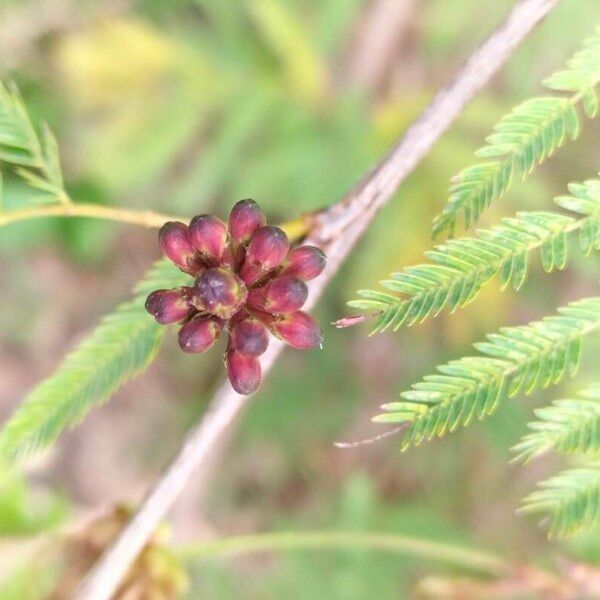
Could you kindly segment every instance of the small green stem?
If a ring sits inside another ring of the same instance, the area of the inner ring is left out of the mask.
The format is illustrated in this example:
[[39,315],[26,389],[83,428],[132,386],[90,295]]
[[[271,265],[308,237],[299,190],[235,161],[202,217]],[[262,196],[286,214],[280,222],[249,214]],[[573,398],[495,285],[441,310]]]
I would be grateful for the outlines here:
[[508,572],[511,567],[505,561],[491,554],[476,550],[471,550],[455,546],[392,534],[368,532],[318,531],[308,532],[283,532],[238,536],[207,541],[179,548],[178,554],[186,560],[221,555],[228,556],[259,552],[310,550],[369,550],[402,554],[419,558],[437,561],[468,570],[495,576]]
[[[31,219],[47,217],[79,217],[100,219],[136,225],[151,228],[160,228],[166,221],[179,221],[187,223],[189,218],[164,214],[151,211],[138,210],[75,202],[73,202],[66,193],[58,198],[58,203],[50,205],[7,211],[0,210],[0,226]],[[280,227],[285,230],[291,240],[295,241],[304,237],[310,232],[313,222],[312,213],[308,213],[291,221],[281,224]]]
[[44,217],[83,217],[101,219],[133,224],[150,228],[160,228],[166,221],[175,220],[188,221],[184,218],[148,211],[142,211],[92,204],[68,202],[46,206],[38,206],[31,208],[0,212],[0,226],[25,220]]

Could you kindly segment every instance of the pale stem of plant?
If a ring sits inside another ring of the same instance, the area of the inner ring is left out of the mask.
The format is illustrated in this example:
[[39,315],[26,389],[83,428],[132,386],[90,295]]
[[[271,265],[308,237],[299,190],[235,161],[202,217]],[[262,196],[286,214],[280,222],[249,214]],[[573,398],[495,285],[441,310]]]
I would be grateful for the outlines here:
[[[59,203],[16,210],[4,211],[0,210],[0,226],[37,218],[58,217],[82,217],[113,221],[150,228],[160,228],[166,221],[174,221],[189,222],[189,217],[176,216],[156,212],[107,206],[73,201],[64,191],[57,199]],[[302,238],[310,231],[314,218],[313,213],[308,213],[280,225],[286,232],[290,239],[295,240]]]
[[[438,93],[425,111],[407,131],[389,153],[348,195],[315,217],[314,229],[305,241],[322,246],[328,256],[328,265],[323,274],[312,282],[309,306],[313,306],[380,208],[390,201],[401,183],[430,151],[435,143],[461,113],[465,106],[501,67],[513,51],[527,36],[536,24],[557,4],[559,0],[521,0],[515,4],[507,19],[470,57],[452,82]],[[74,600],[110,600],[123,577],[184,488],[192,473],[206,461],[212,449],[248,402],[248,398],[234,393],[228,384],[223,384],[198,424],[191,429],[173,461],[159,477],[130,521],[82,582],[74,596]],[[281,345],[275,345],[263,360],[263,372],[267,373],[281,350]]]
[[510,571],[510,566],[501,558],[483,551],[393,534],[374,532],[324,530],[303,532],[276,532],[237,536],[204,541],[177,548],[176,553],[186,561],[221,555],[232,556],[251,553],[308,550],[369,550],[396,553],[443,563],[469,571],[494,576],[505,574]]
[[175,220],[188,221],[184,218],[150,211],[145,211],[85,203],[74,202],[62,199],[60,204],[55,204],[43,206],[37,206],[30,208],[0,212],[0,226],[31,219],[46,217],[84,217],[121,222],[151,228],[160,228],[165,222]]

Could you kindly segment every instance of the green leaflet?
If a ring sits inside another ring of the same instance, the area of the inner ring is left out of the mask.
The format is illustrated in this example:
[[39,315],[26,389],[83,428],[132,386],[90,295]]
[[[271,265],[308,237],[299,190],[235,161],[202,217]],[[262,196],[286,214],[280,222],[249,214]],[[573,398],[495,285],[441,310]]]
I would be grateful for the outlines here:
[[126,381],[146,368],[155,356],[161,342],[164,328],[157,324],[144,309],[146,295],[155,289],[175,287],[184,283],[187,277],[166,260],[158,261],[137,287],[135,299],[121,305],[112,313],[105,317],[88,338],[69,354],[56,372],[33,389],[24,402],[11,417],[0,433],[0,456],[14,459],[23,457],[48,445],[55,440],[63,429],[72,427],[79,423],[92,407],[104,403]]
[[402,437],[402,448],[406,449],[453,431],[460,425],[466,426],[475,418],[481,419],[495,411],[500,401],[521,393],[528,394],[534,390],[556,384],[567,376],[572,377],[578,368],[583,335],[600,327],[600,296],[579,301],[560,309],[559,314],[525,326],[502,328],[498,333],[489,335],[486,341],[474,345],[484,356],[462,358],[437,367],[437,373],[428,376],[400,395],[401,401],[382,405],[383,413],[375,417],[373,421],[389,423],[410,422]]
[[55,139],[47,126],[43,126],[41,136],[36,132],[16,87],[6,88],[0,81],[0,162],[5,162],[10,164],[15,168],[15,172],[25,180],[27,184],[41,192],[38,197],[32,198],[32,202],[52,202],[64,194],[64,187],[60,163],[58,147]]
[[539,484],[539,489],[535,491],[525,498],[521,512],[530,513],[540,513],[549,518],[549,537],[561,537],[573,534],[592,527],[600,522],[600,464],[597,460],[588,463],[580,468],[567,470]]
[[538,484],[538,489],[525,498],[522,511],[543,514],[549,524],[549,534],[553,537],[569,535],[588,528],[600,522],[600,435],[600,382],[588,386],[573,399],[557,400],[549,406],[535,410],[538,420],[528,424],[531,432],[523,437],[520,443],[512,449],[517,453],[515,460],[528,461],[550,450],[563,454],[585,456],[587,461],[582,468],[568,470]]
[[539,247],[542,264],[546,272],[564,269],[567,263],[567,234],[578,231],[581,250],[587,255],[594,249],[600,249],[600,179],[568,184],[571,196],[560,196],[555,199],[557,205],[583,216],[578,219],[555,212],[520,212],[513,218],[504,218],[499,226],[477,231],[477,237],[450,239],[426,253],[432,263],[407,267],[403,271],[391,274],[389,279],[380,282],[383,287],[399,295],[369,290],[358,290],[359,299],[347,303],[352,307],[377,313],[377,319],[373,333],[412,325],[436,316],[443,310],[455,311],[472,301],[487,282],[499,274],[501,289],[509,287],[518,291],[526,280],[530,252]]
[[534,411],[538,420],[528,424],[531,433],[525,435],[520,443],[513,448],[517,455],[515,460],[528,461],[548,451],[552,450],[567,454],[585,454],[589,456],[600,456],[600,382],[587,388],[578,394],[576,399],[557,400],[552,405],[538,409]]
[[452,237],[459,215],[463,216],[466,229],[478,220],[482,212],[493,202],[500,199],[515,179],[523,179],[532,172],[536,165],[543,162],[568,139],[576,139],[580,128],[579,117],[575,105],[581,101],[586,115],[592,119],[598,112],[598,96],[595,88],[600,81],[600,27],[594,36],[584,41],[583,46],[567,64],[567,69],[556,73],[543,82],[551,90],[571,92],[571,97],[549,96],[530,99],[516,107],[495,126],[494,133],[486,138],[487,144],[475,154],[480,158],[491,159],[466,168],[458,173],[451,181],[448,201],[442,213],[434,219],[432,235],[436,236],[445,231]]

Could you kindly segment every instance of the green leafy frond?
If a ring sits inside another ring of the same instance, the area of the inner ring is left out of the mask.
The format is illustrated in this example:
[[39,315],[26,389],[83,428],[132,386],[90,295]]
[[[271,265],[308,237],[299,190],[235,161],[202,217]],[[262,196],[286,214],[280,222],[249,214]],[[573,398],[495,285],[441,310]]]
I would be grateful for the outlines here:
[[485,283],[499,273],[502,290],[508,287],[518,291],[526,279],[530,252],[539,247],[542,264],[546,272],[565,268],[567,260],[567,234],[579,230],[579,242],[584,253],[589,254],[593,248],[600,249],[600,180],[590,180],[569,185],[570,196],[559,196],[554,200],[558,205],[584,216],[579,219],[553,212],[521,212],[514,218],[503,219],[500,226],[477,231],[477,237],[451,239],[426,253],[431,263],[407,267],[401,272],[391,274],[390,278],[380,282],[385,289],[402,295],[360,289],[357,293],[362,298],[348,302],[351,307],[375,312],[378,316],[373,333],[412,325],[436,316],[444,309],[452,311],[463,307],[475,298]]
[[600,455],[600,382],[587,388],[578,394],[578,398],[557,400],[550,406],[534,410],[538,420],[527,425],[532,432],[523,437],[522,441],[514,447],[514,451],[518,453],[515,460],[528,461],[537,456],[551,450],[567,454],[578,453],[592,455]]
[[600,382],[589,386],[574,399],[558,400],[551,405],[534,411],[539,420],[529,424],[530,431],[514,449],[518,452],[517,459],[527,461],[549,450],[567,454],[586,455],[594,460],[580,468],[566,471],[539,484],[537,490],[524,499],[523,512],[543,513],[547,517],[551,536],[564,536],[580,531],[600,522],[600,464],[597,459],[600,454]]
[[378,422],[409,424],[403,435],[402,447],[418,446],[424,441],[453,431],[460,425],[466,426],[476,417],[480,419],[494,412],[501,400],[556,384],[566,376],[574,376],[579,364],[583,336],[600,327],[600,296],[579,301],[560,309],[559,314],[528,325],[500,329],[499,333],[488,335],[486,341],[474,345],[484,356],[462,358],[438,367],[436,374],[429,375],[400,395],[401,401],[382,405],[384,412],[373,419]]
[[598,113],[598,100],[596,87],[600,82],[600,27],[595,36],[585,41],[581,50],[567,63],[568,68],[553,75],[543,83],[551,90],[571,92],[571,97],[549,96],[533,98],[522,103],[501,119],[494,129],[494,133],[487,137],[485,146],[476,152],[476,156],[487,160],[460,171],[451,181],[448,201],[442,213],[435,218],[433,225],[434,237],[445,231],[453,235],[458,217],[462,214],[466,229],[478,220],[485,208],[502,196],[516,179],[523,179],[567,140],[576,138],[581,127],[576,106],[581,100],[586,116],[593,117]]
[[65,195],[58,148],[56,141],[48,127],[44,125],[40,136],[33,125],[16,86],[5,87],[0,81],[0,162],[4,162],[13,166],[15,172],[25,180],[27,184],[41,192],[34,200],[41,202],[64,200]]
[[56,439],[62,430],[78,424],[93,406],[103,404],[127,380],[146,368],[154,357],[160,344],[164,329],[143,309],[146,295],[154,289],[175,287],[182,284],[187,277],[168,262],[164,260],[157,263],[137,287],[135,299],[120,306],[105,318],[86,340],[68,355],[57,371],[33,390],[11,418],[0,433],[0,456],[15,458],[24,456],[46,446]]
[[463,307],[475,298],[485,283],[499,273],[503,289],[508,286],[516,290],[520,289],[526,278],[528,266],[528,253],[535,248],[540,248],[544,267],[548,272],[566,265],[566,234],[577,222],[570,217],[550,212],[523,212],[512,218],[503,219],[502,224],[491,229],[478,231],[476,238],[452,239],[425,254],[433,263],[407,267],[401,272],[391,274],[389,279],[380,282],[383,287],[402,296],[363,290],[357,292],[361,299],[348,302],[350,306],[364,310],[372,310],[380,313],[373,332],[379,332],[419,323],[430,317],[436,317],[444,308],[452,311]]
[[561,196],[555,198],[555,202],[561,207],[581,215],[585,215],[585,219],[579,222],[579,244],[584,254],[588,255],[593,249],[600,250],[600,180],[597,179],[593,180],[588,180],[582,183],[569,183],[568,188],[571,195]]
[[596,461],[579,468],[564,471],[558,475],[539,484],[539,489],[535,491],[525,498],[522,512],[531,513],[542,513],[545,517],[542,522],[548,525],[550,537],[560,537],[574,534],[598,524],[600,520],[600,463]]
[[599,106],[598,99],[595,88],[598,83],[598,74],[600,70],[600,27],[597,27],[594,36],[584,40],[582,47],[567,63],[567,68],[552,75],[543,82],[546,88],[558,91],[573,92],[582,97],[585,113],[591,118],[597,115]]

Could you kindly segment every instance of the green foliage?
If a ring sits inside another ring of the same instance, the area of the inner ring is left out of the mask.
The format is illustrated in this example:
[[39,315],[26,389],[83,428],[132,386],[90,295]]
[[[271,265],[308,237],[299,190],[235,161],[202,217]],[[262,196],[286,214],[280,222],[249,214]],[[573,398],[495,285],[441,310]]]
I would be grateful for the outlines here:
[[495,132],[486,138],[487,145],[476,152],[477,157],[491,160],[468,167],[452,178],[448,202],[443,211],[434,221],[433,228],[434,237],[445,231],[453,235],[458,217],[462,213],[466,229],[478,220],[485,208],[502,197],[515,179],[523,179],[567,140],[576,138],[580,128],[580,121],[575,105],[581,101],[587,116],[591,118],[598,113],[598,100],[596,87],[600,81],[600,27],[594,36],[584,41],[583,46],[567,64],[567,69],[554,74],[543,83],[548,89],[573,93],[570,97],[552,96],[533,98],[516,107],[495,126]]
[[[477,231],[475,236],[449,240],[426,253],[429,263],[411,266],[380,282],[385,291],[359,290],[360,298],[349,303],[351,307],[373,312],[377,319],[373,333],[420,323],[446,309],[454,311],[472,301],[489,279],[499,274],[501,287],[518,291],[526,280],[530,252],[538,248],[545,272],[566,268],[568,235],[578,231],[580,247],[585,256],[600,248],[600,179],[569,184],[570,195],[556,197],[554,203],[578,216],[549,212],[521,212],[491,228]],[[600,296],[573,303],[559,311],[559,315],[520,327],[504,328],[474,346],[484,355],[451,361],[400,394],[400,400],[382,405],[384,412],[373,419],[378,422],[404,424],[401,443],[403,451],[494,413],[502,400],[560,383],[564,377],[574,375],[579,365],[583,335],[600,328]],[[434,221],[434,236],[446,230],[452,237],[459,214],[464,217],[465,228],[469,228],[489,205],[504,194],[515,179],[523,179],[567,141],[578,136],[581,125],[576,106],[581,102],[585,114],[592,119],[599,109],[596,87],[600,82],[600,27],[560,72],[543,82],[548,89],[571,93],[570,97],[556,95],[534,98],[522,103],[501,119],[476,155],[486,161],[463,169],[452,181],[448,205]],[[566,471],[540,484],[540,488],[526,499],[523,511],[541,512],[550,518],[550,536],[569,534],[600,522],[600,386],[592,386],[575,400],[562,400],[535,412],[540,421],[530,424],[531,431],[516,448],[519,460],[529,460],[549,449],[568,454],[584,454],[596,461],[574,470]]]
[[539,484],[539,489],[525,498],[522,512],[531,513],[542,513],[549,518],[549,536],[554,537],[560,537],[573,534],[591,527],[600,522],[600,463],[594,462],[583,467],[565,471]]
[[553,450],[562,454],[586,455],[587,463],[580,468],[568,470],[539,484],[539,488],[524,500],[523,512],[542,513],[548,520],[550,535],[554,537],[569,535],[591,527],[600,522],[600,453],[600,383],[595,383],[579,393],[576,399],[556,400],[552,405],[534,411],[539,420],[528,424],[531,430],[514,449],[518,453],[515,460],[527,461],[546,452]]
[[568,188],[571,194],[570,196],[560,196],[555,199],[556,203],[563,208],[585,216],[587,217],[579,221],[579,244],[581,249],[585,255],[589,255],[593,249],[600,249],[600,180],[588,180],[581,184],[577,183],[573,183],[569,184]]
[[569,454],[579,453],[591,456],[600,454],[600,383],[591,386],[579,393],[577,399],[557,400],[550,406],[534,410],[538,420],[528,425],[532,432],[524,437],[522,441],[513,449],[518,453],[515,460],[529,461],[539,455],[552,450],[562,453]]
[[373,333],[420,323],[430,317],[435,317],[444,309],[452,311],[463,307],[475,298],[485,283],[499,273],[502,290],[508,287],[518,291],[526,280],[530,252],[539,247],[542,264],[546,272],[565,268],[567,261],[567,235],[579,230],[579,244],[585,255],[600,247],[600,180],[589,180],[582,183],[569,184],[570,195],[555,198],[557,205],[584,216],[578,220],[555,212],[521,212],[514,218],[503,219],[501,225],[476,232],[477,236],[449,240],[426,253],[432,263],[407,267],[403,271],[391,274],[389,279],[379,282],[387,290],[403,294],[399,296],[370,290],[358,290],[359,299],[348,302],[350,306],[363,310],[376,311],[378,316]]
[[153,320],[144,309],[144,301],[150,291],[161,288],[170,288],[182,284],[186,277],[168,262],[164,260],[157,263],[137,287],[135,299],[120,306],[112,313],[107,316],[87,339],[68,355],[58,370],[34,389],[0,432],[0,455],[9,458],[20,458],[46,446],[56,439],[62,430],[78,424],[92,407],[104,403],[120,385],[147,367],[154,357],[160,344],[164,329]]
[[476,416],[480,419],[494,412],[503,399],[513,397],[520,393],[530,394],[533,390],[557,384],[566,376],[574,376],[579,364],[583,336],[600,327],[600,296],[578,301],[558,310],[559,314],[525,326],[503,328],[496,334],[489,335],[486,342],[474,344],[484,356],[462,358],[437,367],[438,373],[426,376],[422,381],[413,385],[411,390],[400,393],[401,401],[382,405],[384,413],[375,417],[375,421],[389,423],[407,423],[408,427],[403,434],[402,443],[403,450],[453,431],[460,425],[467,426]]
[[31,198],[31,202],[51,202],[59,200],[64,201],[65,195],[59,157],[58,147],[55,139],[47,126],[43,125],[41,137],[36,131],[15,85],[6,88],[0,81],[0,163],[4,162],[14,167],[16,173],[24,179],[28,185],[40,191],[35,197]]
[[21,536],[29,534],[34,534],[53,529],[62,521],[68,512],[66,500],[54,494],[40,494],[40,490],[30,487],[25,477],[0,461],[0,536]]

